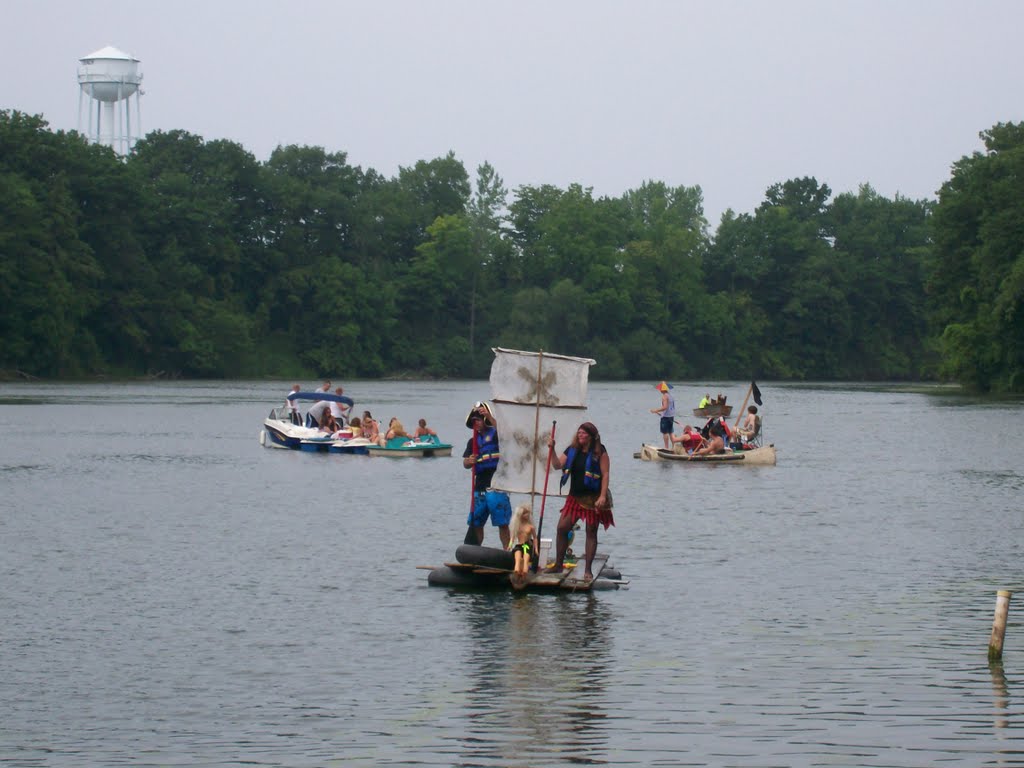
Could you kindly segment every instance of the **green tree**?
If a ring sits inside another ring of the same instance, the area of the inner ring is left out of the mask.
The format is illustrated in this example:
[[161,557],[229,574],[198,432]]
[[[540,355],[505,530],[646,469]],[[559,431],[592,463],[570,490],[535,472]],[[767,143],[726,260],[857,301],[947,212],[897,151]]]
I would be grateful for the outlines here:
[[923,302],[924,261],[930,244],[930,204],[926,201],[912,201],[897,195],[893,201],[883,197],[865,183],[856,194],[848,193],[837,196],[830,206],[828,224],[836,256],[842,262],[845,272],[843,294],[849,309],[850,339],[848,348],[835,364],[835,375],[850,379],[906,379],[920,376],[929,363],[926,353],[928,327]]
[[944,372],[981,391],[1024,391],[1024,189],[1024,123],[999,123],[980,134],[986,150],[964,157],[954,164],[952,176],[940,189],[934,217],[935,244],[928,285],[935,322],[940,333]]

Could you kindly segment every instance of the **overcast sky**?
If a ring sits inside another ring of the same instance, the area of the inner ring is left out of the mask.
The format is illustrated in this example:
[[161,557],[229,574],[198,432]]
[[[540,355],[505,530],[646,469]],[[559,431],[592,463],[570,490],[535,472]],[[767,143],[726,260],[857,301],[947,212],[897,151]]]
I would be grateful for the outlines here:
[[752,213],[772,183],[812,175],[838,194],[868,183],[886,197],[933,198],[957,159],[982,148],[978,133],[998,122],[1024,121],[1024,3],[1017,0],[765,0],[757,2],[642,0],[437,0],[291,0],[132,0],[0,0],[0,36],[9,72],[0,78],[0,108],[42,114],[54,129],[78,128],[77,60],[109,44],[141,60],[143,131],[184,129],[209,140],[224,138],[238,142],[264,162],[278,144],[316,145],[347,153],[349,163],[393,176],[399,168],[454,152],[472,177],[483,161],[493,164],[508,186],[579,183],[599,195],[618,196],[650,179],[701,188],[712,229],[725,209]]

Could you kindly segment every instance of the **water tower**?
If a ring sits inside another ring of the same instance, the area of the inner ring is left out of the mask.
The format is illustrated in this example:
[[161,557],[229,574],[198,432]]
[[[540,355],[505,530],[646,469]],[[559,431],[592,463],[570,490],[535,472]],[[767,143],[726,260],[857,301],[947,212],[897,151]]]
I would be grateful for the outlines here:
[[[112,147],[118,154],[125,155],[130,151],[141,134],[140,86],[142,75],[138,70],[139,60],[113,47],[108,46],[80,59],[78,71],[79,92],[79,132],[84,133],[90,141]],[[89,98],[86,130],[82,131],[83,95]],[[135,95],[135,123],[133,128],[130,98]]]

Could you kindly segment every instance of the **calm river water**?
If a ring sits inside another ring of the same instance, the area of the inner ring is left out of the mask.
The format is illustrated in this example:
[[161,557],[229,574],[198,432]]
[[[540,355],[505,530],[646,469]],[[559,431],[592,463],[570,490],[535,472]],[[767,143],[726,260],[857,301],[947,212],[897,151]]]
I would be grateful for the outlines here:
[[[632,452],[658,439],[654,383],[592,384],[590,414],[610,449],[618,526],[601,535],[601,547],[630,582],[629,589],[589,594],[479,594],[428,587],[422,566],[451,561],[464,532],[470,479],[457,457],[416,462],[262,449],[257,439],[263,417],[283,400],[290,381],[90,385],[0,384],[0,764],[9,766],[315,766],[346,765],[493,766],[935,766],[1024,765],[1024,535],[1023,404],[974,401],[939,390],[762,384],[766,438],[780,447],[777,467],[680,466],[636,461]],[[470,403],[488,395],[487,383],[351,382],[345,390],[379,418],[425,419],[460,449],[469,435],[462,422]],[[1002,666],[989,666],[986,655],[997,589],[1015,589]],[[747,382],[675,387],[680,404],[691,408],[704,391],[727,393],[739,409]],[[560,443],[577,424],[559,424]],[[553,531],[555,515],[549,506],[544,531]]]

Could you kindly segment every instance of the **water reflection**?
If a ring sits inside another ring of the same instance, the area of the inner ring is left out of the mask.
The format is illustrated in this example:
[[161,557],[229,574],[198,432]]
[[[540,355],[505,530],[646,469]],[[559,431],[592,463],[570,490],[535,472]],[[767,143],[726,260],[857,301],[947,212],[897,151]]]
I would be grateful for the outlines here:
[[1007,712],[1009,705],[1009,690],[1002,662],[992,662],[989,666],[992,679],[994,725],[997,730],[1009,727]]
[[[759,766],[1024,766],[1024,711],[1014,675],[1021,635],[1008,634],[1004,670],[984,660],[994,586],[1019,587],[1024,552],[1023,475],[1013,446],[1024,411],[856,389],[765,387],[768,435],[781,448],[779,466],[749,471],[660,465],[628,459],[658,424],[635,417],[650,408],[651,383],[593,386],[591,411],[609,444],[622,517],[606,542],[632,582],[629,592],[567,595],[467,594],[427,586],[411,563],[443,563],[463,536],[469,478],[457,459],[412,463],[262,449],[257,427],[291,382],[261,384],[76,386],[47,389],[47,405],[0,405],[7,441],[0,446],[0,625],[13,642],[0,653],[0,679],[16,696],[4,698],[0,764],[117,765],[436,765],[537,766],[583,764]],[[373,410],[425,418],[443,434],[464,435],[464,404],[480,398],[483,383],[359,383]],[[921,439],[857,451],[843,438],[880,424]],[[0,386],[2,396],[37,395],[34,386]],[[830,440],[808,434],[807,423],[830,423]],[[964,448],[963,435],[986,435]]]
[[520,593],[454,595],[453,604],[472,639],[466,661],[473,685],[466,693],[468,715],[459,766],[497,764],[509,766],[546,764],[555,759],[583,764],[602,764],[607,753],[607,723],[609,704],[606,687],[609,676],[614,617],[611,609],[595,594],[563,595]]

